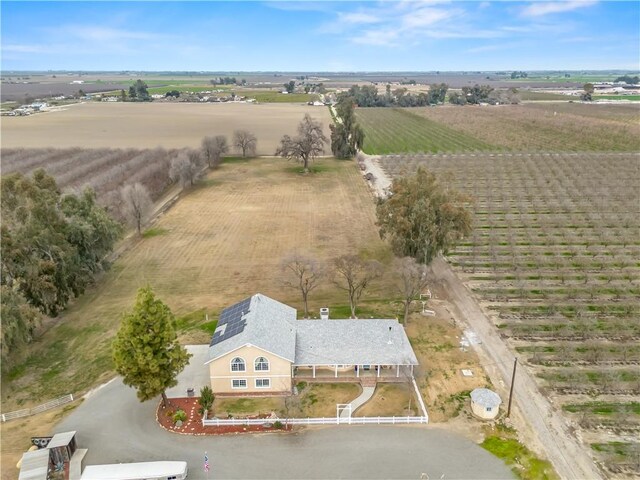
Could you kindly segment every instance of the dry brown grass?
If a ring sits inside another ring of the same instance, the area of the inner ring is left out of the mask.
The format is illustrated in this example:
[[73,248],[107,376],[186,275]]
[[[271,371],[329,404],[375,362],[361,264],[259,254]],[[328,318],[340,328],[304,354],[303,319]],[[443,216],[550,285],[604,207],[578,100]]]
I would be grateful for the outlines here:
[[36,416],[27,417],[10,421],[0,425],[1,444],[1,469],[0,478],[3,480],[15,480],[18,476],[18,470],[15,465],[21,458],[23,453],[28,450],[31,445],[29,440],[33,436],[51,436],[51,426],[57,423],[69,412],[78,406],[83,400],[75,400],[74,402],[58,408],[40,414]]
[[413,387],[410,383],[379,383],[376,388],[374,395],[370,400],[355,412],[354,416],[360,417],[369,416],[395,416],[422,415],[420,408],[415,397],[415,393]]
[[[49,329],[28,347],[24,359],[16,359],[16,368],[2,377],[3,411],[69,393],[78,393],[111,376],[110,343],[118,327],[122,312],[131,307],[137,289],[148,283],[178,316],[204,308],[211,314],[258,291],[301,309],[299,293],[281,286],[280,260],[294,249],[311,254],[325,264],[338,255],[361,252],[365,248],[377,255],[389,255],[389,249],[378,237],[372,198],[354,163],[329,159],[322,160],[316,164],[323,172],[305,176],[297,173],[298,167],[278,158],[228,163],[211,174],[203,184],[184,196],[155,226],[161,234],[143,239],[116,262],[97,287],[89,290],[59,319],[49,325]],[[311,297],[310,308],[316,313],[321,306],[345,305],[347,296],[326,280]],[[377,283],[368,294],[369,298],[385,298],[390,290],[388,285]],[[207,342],[210,334],[197,328],[189,333],[189,342]]]
[[[431,300],[428,307],[436,311],[436,317],[425,317],[419,314],[413,315],[406,329],[420,366],[415,369],[416,381],[423,397],[431,422],[444,422],[458,415],[464,406],[469,404],[467,392],[475,388],[485,386],[490,383],[479,361],[477,354],[471,349],[461,351],[459,343],[462,331],[453,324],[458,312],[444,299],[446,292],[440,291],[438,299]],[[472,369],[474,377],[463,377],[460,369]],[[430,285],[433,292],[436,285]]]
[[1,129],[3,148],[46,148],[50,147],[65,148],[75,147],[90,148],[154,148],[158,146],[166,148],[199,147],[203,137],[210,135],[226,135],[230,142],[234,129],[247,129],[257,136],[257,155],[273,155],[283,134],[295,134],[297,125],[306,113],[323,123],[326,135],[329,135],[330,114],[327,108],[292,104],[229,104],[159,103],[86,103],[73,105],[57,111],[38,114],[26,117],[3,117]]
[[637,105],[590,105],[558,103],[499,106],[465,107],[446,106],[435,108],[410,109],[415,113],[498,147],[513,150],[530,151],[640,151],[640,117]]
[[307,384],[304,388],[299,390],[299,398],[294,401],[294,406],[291,410],[292,416],[305,417],[335,417],[337,413],[336,409],[336,405],[349,403],[360,395],[362,390],[359,384],[353,383],[327,383],[325,384],[317,383],[315,384]]

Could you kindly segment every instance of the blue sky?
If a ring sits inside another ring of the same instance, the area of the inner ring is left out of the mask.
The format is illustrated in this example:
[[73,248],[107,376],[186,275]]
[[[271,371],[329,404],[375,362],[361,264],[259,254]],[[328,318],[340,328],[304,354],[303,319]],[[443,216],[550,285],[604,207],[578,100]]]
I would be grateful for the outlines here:
[[549,70],[615,69],[636,70],[640,69],[640,2],[581,1],[530,2],[387,1],[225,2],[13,2],[2,0],[1,5],[2,70],[188,70],[201,71],[380,71]]

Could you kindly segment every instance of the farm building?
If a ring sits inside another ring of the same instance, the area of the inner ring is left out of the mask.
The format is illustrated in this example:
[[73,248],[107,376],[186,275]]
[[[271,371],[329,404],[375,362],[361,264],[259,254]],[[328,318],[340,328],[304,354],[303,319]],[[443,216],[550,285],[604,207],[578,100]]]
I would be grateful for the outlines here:
[[260,294],[256,294],[222,311],[210,344],[208,365],[212,390],[218,395],[287,395],[291,393],[294,380],[325,382],[358,382],[369,384],[406,381],[413,377],[413,368],[418,362],[402,326],[396,320],[382,319],[360,320],[297,320],[297,310]]
[[475,415],[483,419],[493,419],[498,415],[501,402],[501,398],[497,393],[485,388],[476,388],[470,393],[472,411]]

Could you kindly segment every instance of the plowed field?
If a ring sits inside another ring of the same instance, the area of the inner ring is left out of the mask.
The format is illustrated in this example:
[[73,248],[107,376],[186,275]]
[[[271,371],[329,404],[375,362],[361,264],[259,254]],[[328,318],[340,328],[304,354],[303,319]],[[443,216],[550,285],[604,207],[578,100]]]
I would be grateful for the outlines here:
[[273,155],[283,134],[295,135],[297,125],[306,113],[323,123],[326,135],[329,135],[330,114],[327,108],[292,104],[270,104],[216,103],[203,104],[185,103],[84,103],[67,107],[63,110],[41,113],[25,117],[3,117],[1,129],[3,148],[46,148],[50,147],[65,148],[77,147],[88,148],[153,148],[158,146],[166,148],[199,147],[204,136],[225,135],[230,139],[235,129],[245,129],[257,135],[257,155]]

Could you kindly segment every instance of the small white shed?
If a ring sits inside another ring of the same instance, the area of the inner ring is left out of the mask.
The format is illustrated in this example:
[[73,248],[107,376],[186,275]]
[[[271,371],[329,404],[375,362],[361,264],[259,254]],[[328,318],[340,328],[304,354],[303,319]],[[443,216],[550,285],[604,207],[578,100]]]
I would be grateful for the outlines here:
[[471,397],[471,404],[472,412],[477,416],[483,419],[493,419],[498,415],[501,402],[501,398],[497,393],[485,388],[477,388],[472,391],[470,395]]

